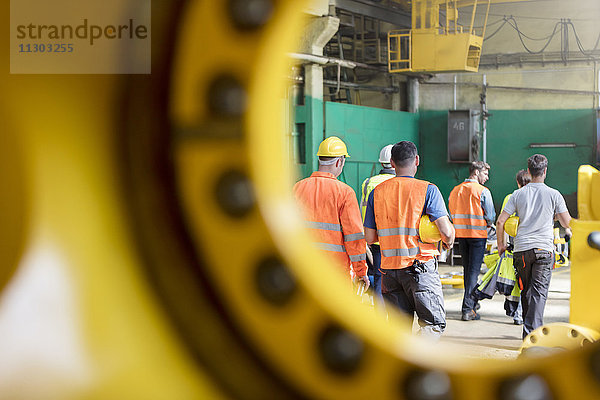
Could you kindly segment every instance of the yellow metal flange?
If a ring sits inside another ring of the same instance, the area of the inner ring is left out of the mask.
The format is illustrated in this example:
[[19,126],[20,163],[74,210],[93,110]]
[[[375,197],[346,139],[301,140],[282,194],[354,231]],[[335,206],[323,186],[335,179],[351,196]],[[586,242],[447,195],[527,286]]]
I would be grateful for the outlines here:
[[519,353],[525,353],[530,349],[536,347],[564,350],[576,350],[595,342],[600,338],[600,333],[592,329],[567,323],[551,323],[538,328],[531,332],[524,340]]
[[[222,391],[199,367],[174,327],[149,280],[133,229],[135,225],[127,209],[128,197],[123,184],[125,174],[122,139],[124,83],[129,81],[118,76],[70,75],[9,75],[9,41],[5,36],[0,47],[0,85],[3,93],[0,108],[3,129],[0,141],[0,181],[3,186],[0,215],[0,287],[12,276],[2,293],[0,304],[0,399],[181,399],[220,398]],[[174,18],[175,5],[155,2],[152,27],[158,32],[168,32]],[[4,0],[0,9],[2,26],[10,26],[10,1]],[[158,34],[155,43],[155,65],[168,48]],[[112,12],[120,16],[124,10],[117,7]],[[121,7],[132,7],[131,2],[120,2]]]
[[600,250],[592,247],[589,241],[600,229],[600,171],[589,165],[584,165],[579,168],[578,175],[578,201],[579,219],[571,221],[573,236],[571,242],[571,250],[570,259],[572,264],[571,277],[570,322],[578,325],[600,330],[600,315],[594,311],[600,307],[600,293],[597,289],[598,271],[598,260],[600,256]]
[[207,275],[233,324],[272,373],[295,393],[317,398],[358,398],[372,396],[379,398],[431,398],[430,387],[436,387],[438,398],[479,399],[482,393],[494,392],[491,397],[519,396],[523,385],[532,385],[546,397],[567,398],[575,393],[586,399],[600,396],[598,377],[590,366],[590,358],[598,352],[597,346],[591,346],[588,352],[570,352],[550,358],[542,364],[526,360],[515,362],[463,359],[459,350],[429,343],[410,335],[406,321],[395,315],[387,322],[368,312],[347,292],[344,283],[311,246],[291,197],[292,176],[278,113],[282,96],[287,53],[300,33],[300,1],[250,1],[273,6],[250,23],[244,23],[229,7],[236,2],[194,1],[190,3],[177,48],[171,114],[175,128],[175,166],[183,211],[192,240],[204,259]]

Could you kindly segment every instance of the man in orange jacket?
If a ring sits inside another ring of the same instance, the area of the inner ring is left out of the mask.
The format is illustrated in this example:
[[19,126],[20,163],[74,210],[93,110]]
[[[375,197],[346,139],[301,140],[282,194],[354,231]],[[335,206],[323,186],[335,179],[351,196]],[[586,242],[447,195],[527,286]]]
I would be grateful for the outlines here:
[[303,208],[305,218],[309,227],[313,231],[317,246],[335,258],[345,268],[344,272],[349,275],[351,266],[355,276],[364,283],[365,289],[369,287],[369,280],[367,275],[366,254],[366,243],[363,231],[361,214],[355,194],[351,187],[336,179],[341,173],[345,164],[345,157],[349,157],[346,146],[342,140],[334,136],[326,139],[320,144],[317,156],[319,156],[319,169],[310,176],[300,181],[294,186],[294,195]]
[[463,267],[464,291],[462,306],[462,321],[479,320],[480,316],[476,311],[480,306],[472,294],[477,282],[484,256],[487,238],[487,227],[493,224],[496,218],[491,192],[483,185],[488,179],[489,164],[482,161],[474,161],[469,168],[470,177],[454,188],[449,197],[449,208],[459,245]]
[[415,144],[409,141],[403,141],[394,145],[391,152],[391,165],[395,169],[396,177],[381,183],[372,190],[368,199],[364,222],[366,239],[369,244],[379,241],[381,252],[382,292],[384,299],[394,304],[413,319],[415,311],[421,328],[419,333],[437,338],[442,334],[446,326],[446,322],[441,282],[438,274],[436,257],[439,253],[435,243],[424,243],[419,236],[419,223],[422,216],[427,215],[438,228],[445,246],[450,248],[454,240],[454,229],[449,220],[444,201],[439,189],[431,183],[414,178],[420,161]]

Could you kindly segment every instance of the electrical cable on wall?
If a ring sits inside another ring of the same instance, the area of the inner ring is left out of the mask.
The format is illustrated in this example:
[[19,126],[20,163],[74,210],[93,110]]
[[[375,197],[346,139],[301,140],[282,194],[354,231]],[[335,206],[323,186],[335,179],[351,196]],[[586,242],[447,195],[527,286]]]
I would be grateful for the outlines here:
[[[558,29],[560,28],[562,33],[563,22],[556,23],[551,34],[545,38],[537,39],[532,38],[526,35],[520,30],[514,17],[510,16],[507,20],[508,25],[512,27],[517,33],[520,41],[522,45],[527,52],[531,54],[541,54],[549,45],[556,34]],[[523,39],[524,37],[533,40],[542,40],[547,39],[546,43],[539,51],[534,51],[528,48]]]
[[581,53],[588,56],[592,56],[594,55],[590,53],[597,49],[600,42],[600,33],[599,35],[592,50],[588,52],[583,47],[580,39],[577,33],[575,26],[570,19],[569,21],[567,22],[572,28],[576,41],[576,42]]
[[[534,38],[524,33],[520,28],[515,17],[511,15],[510,17],[505,16],[500,20],[495,21],[487,26],[502,22],[502,24],[493,32],[485,37],[484,41],[489,40],[501,31],[507,24],[515,30],[524,49],[531,54],[540,54],[544,52],[560,30],[561,36],[561,57],[564,62],[568,62],[569,42],[569,27],[571,28],[576,41],[579,52],[584,55],[590,57],[590,60],[597,61],[600,59],[593,57],[593,51],[597,50],[600,43],[600,33],[598,36],[592,49],[587,51],[583,45],[581,39],[578,34],[575,25],[571,19],[562,19],[554,25],[552,33],[542,38]],[[534,41],[540,41],[547,40],[540,50],[535,51],[529,48],[523,38]]]
[[[492,33],[485,38],[484,37],[484,41],[485,41],[491,38],[497,34],[504,26],[507,22],[506,18],[502,19],[504,20],[495,21],[498,22],[502,21],[503,23]],[[489,25],[488,26],[489,28]]]
[[[569,26],[571,27],[576,41],[579,52],[588,57],[593,61],[599,60],[593,57],[592,52],[598,49],[600,42],[600,33],[598,36],[592,50],[586,50],[583,46],[572,19],[560,18],[554,26],[552,33],[544,37],[538,38],[531,37],[523,32],[519,27],[516,18],[512,15],[508,17],[504,14],[503,18],[487,24],[488,27],[501,23],[501,25],[493,32],[485,37],[484,41],[489,40],[501,31],[503,27],[507,24],[513,28],[517,33],[520,41],[525,50],[531,54],[540,54],[544,52],[558,32],[560,26],[561,38],[561,57],[566,63],[569,46]],[[531,50],[525,43],[524,38],[534,41],[541,41],[546,40],[546,44],[538,51]],[[548,20],[558,20],[558,18],[531,17],[519,16],[518,18],[527,19],[525,18]],[[483,28],[481,26],[474,28]],[[590,21],[588,20],[580,20],[583,21]]]

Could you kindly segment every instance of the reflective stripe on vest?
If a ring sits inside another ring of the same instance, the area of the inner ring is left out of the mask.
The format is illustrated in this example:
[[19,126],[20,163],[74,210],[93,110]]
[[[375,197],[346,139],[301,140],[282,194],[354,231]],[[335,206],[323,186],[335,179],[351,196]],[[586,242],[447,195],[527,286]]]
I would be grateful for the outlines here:
[[[340,224],[327,223],[321,222],[307,221],[308,226],[313,229],[319,229],[329,231],[342,232],[342,228]],[[346,249],[344,245],[340,245],[320,242],[316,244],[319,249],[339,253],[346,253]],[[364,233],[360,233],[345,235],[343,237],[344,242],[349,242],[359,240],[364,240]],[[360,253],[362,254],[352,255],[348,254],[349,258],[351,262],[366,261],[366,253]]]
[[364,254],[354,255],[350,255],[349,257],[352,262],[365,261],[366,259],[366,253],[362,253]]
[[483,215],[465,214],[452,214],[451,216],[453,220],[456,219],[468,219],[481,220],[485,220],[485,218]]
[[[454,224],[455,229],[458,230],[458,229],[463,230],[480,230],[488,232],[487,231],[487,227],[483,226],[470,225]],[[486,235],[487,237],[487,232]]]
[[339,245],[326,243],[316,243],[317,247],[321,248],[319,249],[335,252],[346,252],[346,250],[344,246],[343,245]]
[[327,230],[333,231],[342,232],[342,228],[340,224],[327,223],[321,222],[317,222],[307,221],[309,228]]
[[477,182],[466,181],[453,188],[449,198],[449,209],[454,226],[456,230],[456,238],[487,238],[487,225],[481,203],[481,195],[485,187]]
[[396,269],[408,267],[413,264],[415,260],[428,261],[438,254],[436,244],[427,244],[420,242],[418,234],[419,223],[425,203],[426,195],[429,182],[412,178],[396,177],[380,184],[374,190],[374,205],[375,217],[382,256],[381,269]]
[[357,234],[344,235],[344,241],[347,242],[364,239],[364,234],[362,233],[355,233]]
[[399,256],[406,257],[412,257],[418,255],[420,251],[418,247],[417,248],[401,249],[387,249],[381,250],[382,255],[386,257],[395,257]]
[[381,237],[399,235],[404,235],[416,236],[420,235],[418,229],[413,228],[409,228],[401,227],[399,228],[378,229],[377,232],[378,236]]
[[303,211],[306,226],[310,229],[314,243],[327,254],[329,258],[335,260],[347,273],[352,268],[358,276],[362,276],[366,271],[366,243],[363,232],[363,225],[358,204],[354,192],[350,186],[337,180],[333,174],[327,172],[315,171],[309,177],[297,182],[294,188],[294,194]]

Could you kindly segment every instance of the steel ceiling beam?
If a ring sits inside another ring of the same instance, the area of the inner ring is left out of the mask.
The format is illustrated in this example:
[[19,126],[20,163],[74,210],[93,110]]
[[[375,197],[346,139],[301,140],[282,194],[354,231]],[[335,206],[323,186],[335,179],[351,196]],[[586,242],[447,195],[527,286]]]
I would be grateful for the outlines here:
[[402,28],[411,28],[411,17],[410,13],[397,9],[383,6],[379,4],[366,0],[336,0],[335,4],[337,8],[357,14],[361,14],[376,19],[396,25]]

